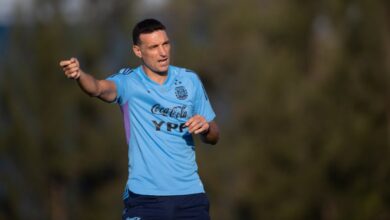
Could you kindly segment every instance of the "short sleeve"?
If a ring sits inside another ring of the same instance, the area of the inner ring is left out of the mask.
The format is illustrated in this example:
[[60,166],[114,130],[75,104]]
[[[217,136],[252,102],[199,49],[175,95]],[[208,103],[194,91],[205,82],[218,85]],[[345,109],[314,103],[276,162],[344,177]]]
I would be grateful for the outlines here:
[[194,107],[195,113],[203,116],[208,122],[212,121],[215,117],[216,116],[214,111],[212,107],[206,91],[198,75],[195,79],[195,98],[194,96],[195,102]]
[[115,99],[113,103],[118,103],[116,104],[122,105],[127,102],[127,98],[126,93],[127,95],[126,88],[127,90],[126,82],[127,84],[126,78],[125,80],[126,75],[130,74],[133,70],[129,68],[125,68],[118,71],[118,72],[106,78],[106,80],[109,80],[114,82],[116,86],[117,97]]

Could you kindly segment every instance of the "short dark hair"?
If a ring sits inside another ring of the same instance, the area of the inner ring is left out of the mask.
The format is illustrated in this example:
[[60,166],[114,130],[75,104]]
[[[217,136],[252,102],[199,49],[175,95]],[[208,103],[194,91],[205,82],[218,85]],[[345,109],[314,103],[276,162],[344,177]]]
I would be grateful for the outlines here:
[[155,19],[145,19],[136,24],[133,30],[132,36],[133,38],[133,43],[134,45],[138,45],[140,42],[140,35],[146,33],[151,33],[158,30],[166,30],[166,27],[159,21]]

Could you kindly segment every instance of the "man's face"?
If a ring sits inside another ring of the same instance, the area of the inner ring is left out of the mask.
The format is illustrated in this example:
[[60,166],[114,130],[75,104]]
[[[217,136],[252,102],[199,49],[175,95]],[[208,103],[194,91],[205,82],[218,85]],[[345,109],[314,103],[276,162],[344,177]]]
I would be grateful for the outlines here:
[[170,61],[170,43],[166,31],[162,30],[158,30],[151,33],[141,34],[140,37],[140,43],[133,46],[133,51],[137,57],[141,58],[144,64],[147,68],[153,72],[159,74],[168,72],[168,68]]

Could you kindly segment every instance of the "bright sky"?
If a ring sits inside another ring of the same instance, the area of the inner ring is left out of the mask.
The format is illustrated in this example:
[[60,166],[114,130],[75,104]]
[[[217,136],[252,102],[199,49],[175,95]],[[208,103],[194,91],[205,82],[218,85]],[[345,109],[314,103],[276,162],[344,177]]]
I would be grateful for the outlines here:
[[[4,24],[8,24],[12,21],[15,10],[19,10],[24,17],[28,20],[28,18],[31,13],[30,9],[32,8],[33,0],[0,0],[0,25]],[[84,0],[66,0],[68,1],[63,1],[64,5],[62,6],[64,14],[71,14],[73,19],[77,19],[81,12]],[[141,9],[146,10],[149,8],[153,8],[155,9],[163,6],[168,0],[144,0],[139,2],[141,4]]]
[[14,11],[17,9],[23,14],[29,14],[28,12],[32,5],[33,1],[34,0],[0,0],[0,24],[4,24],[9,23],[12,19]]
[[157,8],[162,6],[168,1],[166,0],[144,0],[143,2],[146,7],[150,6],[151,7],[157,7]]

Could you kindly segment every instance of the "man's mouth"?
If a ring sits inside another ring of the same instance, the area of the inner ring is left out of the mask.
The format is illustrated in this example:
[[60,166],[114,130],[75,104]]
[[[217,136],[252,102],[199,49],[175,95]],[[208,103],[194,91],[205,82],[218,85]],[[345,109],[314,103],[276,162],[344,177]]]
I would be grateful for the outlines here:
[[164,63],[168,61],[168,58],[163,59],[157,61],[160,63]]

